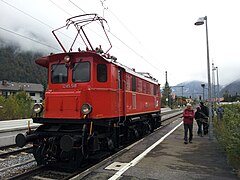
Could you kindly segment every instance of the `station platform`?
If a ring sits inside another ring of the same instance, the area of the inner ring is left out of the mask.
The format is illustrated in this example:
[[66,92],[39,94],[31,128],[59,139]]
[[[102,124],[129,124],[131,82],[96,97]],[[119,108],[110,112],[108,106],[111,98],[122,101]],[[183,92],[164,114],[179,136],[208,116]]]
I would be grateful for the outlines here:
[[201,137],[197,136],[197,124],[194,122],[193,143],[191,144],[184,144],[183,136],[184,132],[182,122],[182,118],[179,118],[166,127],[161,128],[150,135],[137,142],[130,147],[126,148],[112,157],[109,158],[102,163],[72,179],[105,179],[114,180],[118,179],[129,180],[182,180],[192,179],[217,180],[231,180],[240,179],[233,172],[231,167],[227,163],[226,157],[222,149],[217,142],[216,139],[210,140],[208,136]]
[[36,129],[40,124],[35,123],[34,124],[32,119],[20,119],[16,120],[10,120],[0,121],[0,147],[14,145],[15,143],[15,136],[19,133],[21,133],[25,134],[28,129],[28,122],[30,125],[31,129]]

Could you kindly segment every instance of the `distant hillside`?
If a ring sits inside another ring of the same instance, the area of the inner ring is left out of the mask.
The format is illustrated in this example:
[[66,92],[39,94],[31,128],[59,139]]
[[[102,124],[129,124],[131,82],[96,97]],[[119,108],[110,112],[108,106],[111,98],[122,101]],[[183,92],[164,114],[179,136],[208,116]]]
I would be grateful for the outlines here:
[[[202,97],[203,91],[203,87],[202,89],[201,84],[205,84],[205,88],[207,87],[207,83],[199,81],[187,81],[189,82],[185,82],[178,84],[177,85],[172,87],[173,92],[176,93],[177,96],[182,96],[182,92],[183,94],[183,96],[187,97],[198,98],[200,94]],[[204,92],[206,94],[203,96],[207,97],[206,92],[207,94],[207,92],[206,88]],[[181,87],[179,86],[183,86],[183,89]],[[183,90],[183,92],[181,91]]]
[[[204,100],[208,98],[208,84],[206,82],[198,81],[187,81],[189,82],[185,82],[175,85],[178,86],[183,86],[183,96],[187,97],[198,98],[199,98],[200,95],[202,99],[203,97],[203,93],[204,93]],[[182,88],[180,87],[174,87],[174,86],[172,87],[174,94],[175,92],[177,96],[182,96]],[[203,86],[202,88],[201,84],[205,84],[204,91],[204,92],[203,91]],[[220,91],[222,87],[223,86],[220,86]],[[217,94],[217,89],[215,91]]]
[[[201,94],[201,98],[203,95],[203,89],[201,85],[201,84],[205,84],[204,94],[204,98],[207,99],[208,95],[208,84],[204,82],[198,81],[187,81],[189,82],[185,82],[175,85],[178,86],[183,86],[183,96],[188,97],[198,98]],[[223,95],[226,91],[229,95],[233,95],[233,96],[237,94],[240,95],[240,79],[239,79],[227,85],[228,86],[222,87],[220,84],[220,97],[223,97]],[[182,96],[182,88],[173,86],[172,89],[174,93],[176,93],[177,96]],[[215,90],[217,96],[217,86]]]
[[220,95],[222,96],[225,92],[228,92],[228,94],[233,95],[240,94],[240,79],[237,80],[231,83],[226,86],[220,91]]
[[38,83],[42,83],[45,87],[47,83],[47,71],[46,69],[35,64],[35,60],[39,57],[43,56],[43,54],[42,53],[30,52],[24,52],[20,50],[20,48],[12,46],[1,46],[0,49],[0,80],[6,80],[16,82]]

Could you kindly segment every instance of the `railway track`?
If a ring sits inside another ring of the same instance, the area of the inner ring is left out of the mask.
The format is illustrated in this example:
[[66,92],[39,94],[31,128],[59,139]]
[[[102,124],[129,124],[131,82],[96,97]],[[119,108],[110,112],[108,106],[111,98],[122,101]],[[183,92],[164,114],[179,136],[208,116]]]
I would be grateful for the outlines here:
[[13,155],[24,152],[30,152],[32,150],[32,146],[31,145],[27,145],[27,147],[20,148],[15,146],[16,145],[11,145],[13,146],[5,147],[1,148],[0,151],[0,159],[4,158],[8,156]]
[[[127,147],[123,147],[116,152],[117,153],[102,152],[101,158],[94,159],[94,158],[90,159],[88,163],[86,161],[81,168],[76,171],[70,172],[65,172],[64,173],[62,169],[54,169],[50,167],[44,166],[37,166],[35,161],[33,158],[27,160],[20,163],[15,163],[11,166],[0,169],[0,173],[6,171],[15,171],[8,177],[5,178],[8,179],[61,179],[70,179],[76,176],[76,175],[80,176],[84,176],[91,171],[92,168],[95,168],[99,166],[106,161],[119,155],[120,154],[122,154],[130,149],[130,147],[135,146],[133,145],[137,143],[142,140],[141,139]],[[163,128],[171,123],[182,115],[182,111],[174,111],[174,113],[172,112],[167,112],[163,114],[162,121],[162,126],[155,130],[156,131],[157,131],[162,128]],[[28,147],[28,148],[16,150],[16,151],[9,152],[1,155],[0,153],[0,157],[12,156],[11,155],[13,154],[24,153],[22,152],[31,150],[31,147]],[[25,169],[24,166],[30,168]],[[1,166],[1,161],[0,163],[0,168]]]

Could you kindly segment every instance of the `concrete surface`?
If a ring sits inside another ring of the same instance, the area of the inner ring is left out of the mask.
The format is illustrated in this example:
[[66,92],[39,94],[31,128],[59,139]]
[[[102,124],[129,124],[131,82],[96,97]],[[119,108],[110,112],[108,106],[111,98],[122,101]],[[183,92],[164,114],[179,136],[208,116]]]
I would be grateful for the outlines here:
[[36,129],[40,124],[35,123],[34,124],[32,119],[22,119],[18,120],[12,120],[0,121],[0,147],[5,146],[7,146],[15,144],[15,138],[18,133],[26,133],[28,125],[28,121],[30,122],[30,126],[32,129]]
[[208,136],[201,137],[197,136],[197,126],[195,122],[194,131],[194,136],[192,144],[184,144],[183,137],[183,125],[182,125],[159,145],[152,151],[141,161],[135,166],[131,168],[125,172],[122,179],[164,179],[171,180],[175,179],[179,180],[192,179],[202,179],[223,180],[238,179],[237,176],[232,173],[232,169],[228,166],[226,158],[222,149],[215,140],[209,140]]
[[[179,124],[183,120],[180,118],[168,126],[157,131],[141,140],[140,141],[117,156],[109,159],[91,170],[87,170],[84,175],[74,179],[97,179],[101,180],[108,179],[114,179],[114,176],[120,172],[121,176],[115,179],[132,180],[186,180],[190,179],[219,180],[231,180],[240,179],[233,173],[231,168],[227,163],[226,157],[222,149],[215,140],[209,140],[208,136],[201,137],[197,136],[197,124],[194,122],[194,135],[192,144],[184,144],[183,135],[183,125],[181,125],[171,134],[139,161],[135,165],[130,163],[157,141],[165,136],[168,132]],[[127,170],[126,165],[130,166]]]

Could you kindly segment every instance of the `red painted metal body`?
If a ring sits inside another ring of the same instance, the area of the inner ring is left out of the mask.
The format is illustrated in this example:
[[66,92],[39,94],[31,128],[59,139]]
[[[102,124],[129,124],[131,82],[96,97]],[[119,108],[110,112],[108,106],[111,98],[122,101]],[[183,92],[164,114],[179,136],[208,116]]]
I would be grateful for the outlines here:
[[[91,119],[98,119],[122,117],[155,112],[160,112],[160,85],[152,80],[137,73],[130,69],[112,62],[95,52],[90,51],[88,52],[84,52],[64,53],[52,55],[38,59],[36,63],[47,68],[48,68],[48,75],[49,83],[45,94],[44,111],[44,118],[50,118],[73,119],[80,120],[84,118],[84,116],[81,112],[81,106],[87,103],[92,106],[92,111],[87,117]],[[85,62],[90,64],[90,76],[88,82],[73,82],[73,63]],[[52,78],[53,65],[64,65],[67,70],[67,79],[62,83],[52,83]],[[97,68],[98,64],[104,64],[107,68],[107,82],[99,82]],[[64,58],[67,54],[71,60],[68,64],[64,62]]]
[[[38,165],[45,164],[59,163],[60,167],[70,166],[74,168],[81,167],[82,160],[88,158],[88,156],[104,150],[111,151],[123,145],[138,139],[144,135],[152,132],[161,125],[160,84],[147,73],[138,73],[134,70],[127,67],[116,62],[116,58],[108,53],[112,46],[104,27],[105,19],[100,17],[95,14],[86,14],[77,16],[67,19],[66,25],[53,31],[53,33],[65,53],[53,54],[37,59],[35,63],[48,69],[48,86],[45,94],[44,105],[35,104],[33,108],[34,114],[33,122],[42,124],[33,132],[27,135],[19,134],[16,138],[16,144],[21,147],[27,143],[32,142],[34,147],[33,153]],[[101,46],[94,49],[86,33],[84,27],[96,21],[102,28],[104,33],[107,37],[110,47],[107,51],[103,51]],[[57,36],[55,32],[56,31],[73,25],[78,31],[68,52],[65,47]],[[84,43],[86,51],[80,51],[85,48],[77,46],[77,50],[73,51],[78,37],[80,37]]]

